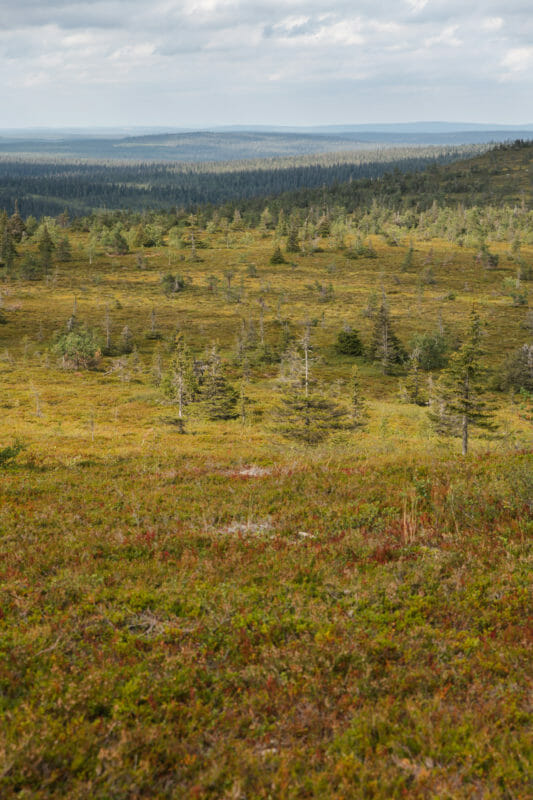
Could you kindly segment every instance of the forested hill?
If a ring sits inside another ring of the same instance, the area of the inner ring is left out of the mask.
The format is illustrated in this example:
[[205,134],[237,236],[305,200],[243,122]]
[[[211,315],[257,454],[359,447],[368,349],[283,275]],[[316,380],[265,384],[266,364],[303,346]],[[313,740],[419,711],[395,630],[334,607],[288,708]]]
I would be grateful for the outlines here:
[[260,201],[256,200],[238,204],[241,211],[256,211],[264,206],[266,202],[271,210],[275,211],[321,205],[326,206],[341,206],[350,212],[361,206],[369,206],[375,202],[394,208],[402,209],[413,207],[423,210],[435,203],[454,206],[461,204],[466,206],[509,205],[524,205],[528,208],[533,208],[533,141],[518,140],[512,143],[499,145],[473,157],[442,165],[432,164],[423,170],[406,172],[395,169],[374,180],[370,179],[341,183],[327,188],[309,189],[286,193]]
[[393,208],[427,208],[435,201],[441,205],[462,203],[467,206],[507,203],[532,205],[532,142],[518,140],[487,150],[483,147],[450,147],[384,148],[380,150],[309,155],[299,157],[191,164],[57,161],[49,159],[0,158],[0,208],[11,214],[17,200],[22,215],[57,216],[66,208],[72,216],[83,216],[101,209],[143,210],[173,207],[196,211],[199,207],[226,205],[229,211],[236,208],[253,216],[267,205],[273,210],[322,205],[340,205],[350,211],[377,201]]
[[373,180],[395,169],[404,172],[419,170],[433,164],[441,164],[484,151],[484,146],[458,147],[394,147],[283,158],[263,158],[192,164],[185,163],[66,161],[47,158],[0,158],[0,207],[11,213],[17,199],[22,215],[57,215],[67,208],[72,215],[84,215],[100,209],[126,209],[140,211],[149,209],[179,207],[193,210],[204,204],[218,205],[229,202],[239,203],[249,198],[270,196],[289,191],[326,186],[363,179]]

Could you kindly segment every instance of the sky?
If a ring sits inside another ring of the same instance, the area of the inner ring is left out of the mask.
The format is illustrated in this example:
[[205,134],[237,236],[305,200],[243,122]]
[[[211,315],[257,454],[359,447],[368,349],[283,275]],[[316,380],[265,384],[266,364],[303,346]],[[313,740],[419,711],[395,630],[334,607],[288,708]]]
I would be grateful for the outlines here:
[[0,0],[0,127],[131,126],[204,127],[229,124],[315,125],[432,120],[487,122],[506,124],[533,123],[533,18],[531,0],[253,0],[19,0]]

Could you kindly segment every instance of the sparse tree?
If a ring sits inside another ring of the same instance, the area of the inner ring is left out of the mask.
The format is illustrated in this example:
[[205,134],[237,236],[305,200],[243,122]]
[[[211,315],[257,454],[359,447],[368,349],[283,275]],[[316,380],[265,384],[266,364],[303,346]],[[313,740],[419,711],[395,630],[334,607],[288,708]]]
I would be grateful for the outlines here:
[[359,370],[355,365],[352,370],[351,379],[351,416],[352,428],[357,431],[361,431],[365,429],[368,414],[366,404],[361,394],[359,379]]
[[274,265],[283,264],[287,263],[281,250],[278,245],[274,250],[270,258],[270,263]]
[[[474,308],[471,313],[467,335],[459,350],[452,354],[447,368],[443,373],[439,382],[442,403],[450,421],[448,427],[450,434],[457,435],[459,427],[462,443],[462,452],[465,456],[468,452],[470,429],[474,426],[490,430],[495,428],[492,410],[483,397],[485,390],[485,371],[481,363],[482,349],[481,345],[482,331],[481,320]],[[430,417],[434,422],[434,413],[430,408]]]
[[388,306],[384,293],[382,301],[374,317],[374,327],[370,346],[369,353],[371,359],[380,363],[382,368],[383,374],[387,375],[392,373],[396,367],[404,362],[406,357],[405,351],[394,331],[391,322]]
[[208,418],[213,421],[235,419],[239,414],[237,407],[238,393],[228,382],[225,377],[221,360],[214,345],[208,356],[202,389],[202,393]]
[[292,348],[281,367],[285,367],[285,380],[283,381],[280,401],[274,413],[277,430],[284,436],[309,445],[318,444],[329,436],[333,430],[348,428],[348,415],[345,409],[332,402],[323,394],[315,389],[311,374],[311,359],[310,328],[308,323],[299,348]]
[[55,249],[55,245],[50,235],[47,225],[44,225],[38,242],[38,248],[40,259],[40,265],[45,274],[48,274],[52,266],[52,255]]
[[193,361],[188,348],[181,333],[176,336],[168,370],[163,378],[162,384],[164,393],[171,403],[177,407],[178,417],[178,423],[180,434],[185,432],[184,410],[192,401],[195,397],[198,389],[193,367]]

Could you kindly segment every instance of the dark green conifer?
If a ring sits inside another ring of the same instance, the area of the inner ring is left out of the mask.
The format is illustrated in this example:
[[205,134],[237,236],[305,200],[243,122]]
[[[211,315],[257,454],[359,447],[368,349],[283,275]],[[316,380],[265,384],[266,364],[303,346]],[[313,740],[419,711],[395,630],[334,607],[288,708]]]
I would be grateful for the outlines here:
[[235,419],[239,414],[237,407],[238,393],[228,382],[225,377],[221,360],[215,347],[213,347],[208,358],[202,388],[202,394],[204,399],[207,416],[211,421]]
[[[463,344],[450,358],[448,366],[443,372],[439,384],[441,399],[450,421],[447,427],[452,435],[460,433],[462,440],[462,452],[465,456],[468,451],[470,430],[472,426],[492,430],[496,427],[493,418],[492,408],[483,398],[486,388],[486,373],[481,363],[482,349],[481,345],[482,329],[481,320],[474,308],[470,315],[469,327]],[[430,409],[430,417],[435,423],[435,417],[432,409]]]
[[324,440],[335,430],[348,428],[346,409],[340,407],[315,388],[315,382],[311,376],[311,349],[309,331],[309,326],[307,326],[300,348],[293,348],[287,355],[282,368],[285,367],[285,377],[279,402],[274,412],[274,418],[277,430],[284,436],[309,445],[317,444]]
[[374,321],[374,325],[369,353],[371,359],[381,364],[382,370],[385,375],[393,373],[394,369],[405,361],[406,355],[405,351],[394,331],[391,322],[388,306],[385,295],[383,294],[382,302],[375,314]]
[[281,250],[278,245],[274,250],[270,258],[270,263],[274,265],[281,264],[285,264],[286,261]]
[[44,225],[38,243],[38,250],[40,258],[40,266],[47,275],[52,266],[52,255],[55,249],[55,246],[46,225]]

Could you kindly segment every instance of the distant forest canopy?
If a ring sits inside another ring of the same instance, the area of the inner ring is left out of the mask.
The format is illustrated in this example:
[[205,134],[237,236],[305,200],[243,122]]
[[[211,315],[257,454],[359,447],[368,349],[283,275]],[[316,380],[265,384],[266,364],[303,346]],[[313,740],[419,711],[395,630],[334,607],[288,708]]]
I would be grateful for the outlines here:
[[113,219],[140,218],[150,212],[165,212],[174,220],[194,212],[206,220],[216,215],[231,219],[237,211],[248,226],[257,226],[266,207],[276,220],[281,212],[286,215],[307,209],[339,209],[349,214],[378,205],[389,210],[422,212],[434,206],[482,207],[508,205],[532,209],[533,191],[533,141],[518,140],[491,148],[400,148],[359,154],[345,153],[282,159],[267,159],[205,164],[109,164],[14,160],[0,160],[0,208],[11,214],[16,206],[23,217],[57,217],[67,211],[71,218],[96,217]]
[[[100,209],[124,209],[134,211],[175,207],[192,211],[206,205],[237,204],[254,199],[258,201],[249,208],[261,205],[261,199],[289,193],[337,187],[337,191],[359,202],[373,186],[375,180],[389,174],[392,180],[395,174],[419,172],[428,167],[441,165],[483,153],[487,145],[469,145],[458,147],[394,147],[346,152],[289,157],[190,164],[78,161],[36,157],[0,157],[0,207],[12,214],[16,201],[22,216],[54,216],[67,209],[71,216],[84,216]],[[291,196],[287,195],[286,202],[292,202]]]

